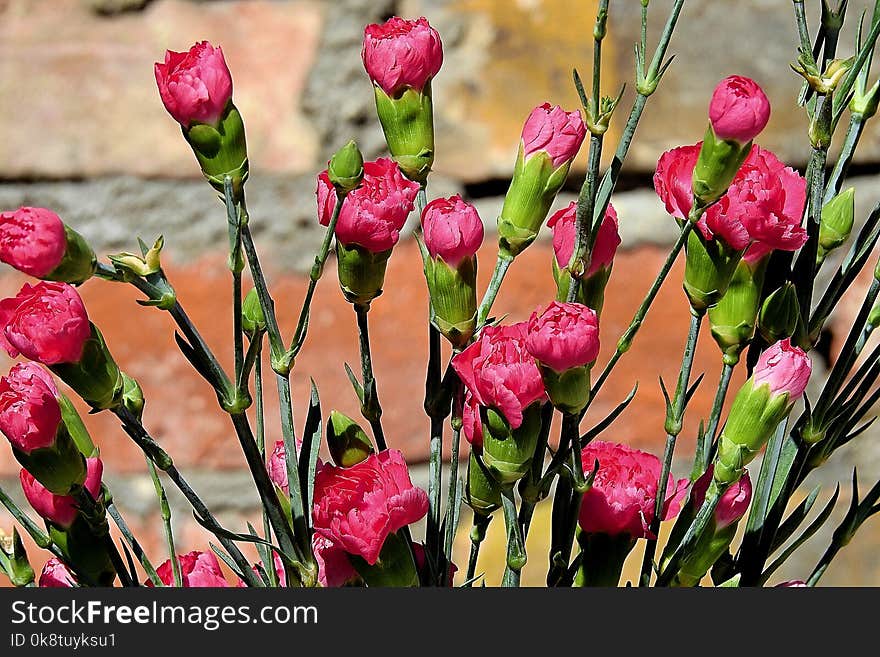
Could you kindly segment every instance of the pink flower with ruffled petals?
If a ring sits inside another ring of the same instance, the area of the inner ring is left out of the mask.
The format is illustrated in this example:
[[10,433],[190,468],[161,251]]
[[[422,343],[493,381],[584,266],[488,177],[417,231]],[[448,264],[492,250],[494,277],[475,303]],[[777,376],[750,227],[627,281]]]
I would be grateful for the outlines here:
[[51,557],[44,566],[41,573],[38,584],[40,588],[71,588],[76,586],[76,581],[74,576],[70,569],[57,558]]
[[362,55],[364,66],[371,80],[389,96],[396,96],[408,87],[420,91],[438,73],[443,61],[443,51],[440,36],[424,17],[414,20],[406,20],[395,16],[382,24],[370,24],[365,28]]
[[[714,516],[716,530],[719,530],[739,521],[747,512],[752,496],[752,486],[747,469],[738,481],[728,487],[717,504]],[[695,509],[699,509],[702,505],[714,472],[714,465],[710,465],[708,469],[694,484],[692,491],[693,504]]]
[[426,492],[413,486],[402,453],[396,450],[386,450],[372,455],[362,462],[347,468],[326,464],[318,471],[315,482],[312,516],[316,534],[320,533],[346,552],[360,556],[371,565],[375,565],[387,536],[420,519],[427,513],[428,503]]
[[54,444],[58,428],[61,422],[61,411],[58,398],[58,391],[50,375],[39,366],[33,363],[19,363],[14,366],[7,375],[0,380],[0,430],[14,446],[22,452],[29,453],[35,449],[50,447]]
[[526,340],[528,333],[528,322],[522,322],[504,326],[487,326],[482,330],[478,340],[452,359],[453,367],[478,404],[496,409],[503,414],[512,428],[517,429],[522,423],[524,409],[536,401],[545,399],[546,395],[540,372],[533,358],[526,348]]
[[67,248],[64,224],[57,214],[45,208],[22,207],[14,211],[0,213],[0,260],[22,272],[41,279],[51,272],[61,263]]
[[84,345],[91,335],[91,328],[86,310],[79,295],[73,287],[66,283],[42,281],[33,286],[25,284],[17,296],[0,300],[0,343],[12,358],[23,354],[26,358],[48,365],[77,362],[81,356]]
[[205,40],[194,45],[186,52],[166,51],[164,63],[156,63],[153,69],[163,104],[171,116],[185,128],[194,122],[217,125],[232,97],[232,79],[220,46],[215,47]]
[[[193,551],[182,555],[177,555],[181,573],[182,584],[184,588],[208,588],[229,587],[230,585],[223,575],[217,558],[213,552]],[[174,586],[173,566],[169,558],[156,569],[157,574],[162,582],[167,586]],[[146,586],[153,586],[152,582],[146,581]]]
[[555,169],[572,160],[577,154],[586,135],[586,128],[579,111],[567,112],[559,106],[552,106],[547,102],[533,109],[524,125],[522,133],[522,144],[525,160],[539,152],[547,152]]
[[[337,221],[335,233],[338,240],[345,245],[356,244],[374,253],[388,251],[399,241],[399,233],[413,208],[419,185],[403,177],[397,164],[388,158],[380,158],[374,162],[364,162],[364,176],[362,185],[348,194]],[[319,174],[316,193],[318,202],[319,221],[323,225],[329,225],[336,202],[336,194],[326,170]]]
[[[779,161],[773,153],[754,145],[724,196],[705,211],[696,226],[707,240],[718,237],[738,251],[753,245],[749,258],[756,259],[774,249],[793,251],[805,244],[807,234],[800,224],[806,197],[806,183],[802,176]],[[659,159],[654,177],[655,190],[672,216],[685,221],[692,206],[692,175],[701,147],[699,143],[694,145],[679,147],[666,152]]]
[[[662,467],[658,457],[620,444],[595,440],[583,448],[581,455],[584,471],[591,473],[597,460],[599,467],[591,487],[583,496],[579,519],[583,532],[613,535],[626,534],[634,538],[655,538],[649,527],[654,517],[658,481]],[[664,497],[662,519],[666,520],[677,515],[687,491],[688,479],[676,480],[670,475]]]
[[358,573],[351,564],[345,550],[339,547],[329,537],[317,532],[312,536],[312,545],[314,554],[318,567],[318,579],[323,587],[340,587],[358,577]]
[[483,445],[483,438],[482,423],[480,415],[480,404],[469,390],[466,390],[462,412],[462,429],[466,439],[477,451],[481,450]]
[[788,394],[791,401],[799,398],[803,393],[811,376],[812,366],[809,356],[800,348],[792,345],[789,337],[769,347],[760,356],[753,372],[753,385],[757,387],[765,383],[769,385],[772,394]]
[[289,487],[284,442],[279,440],[275,444],[274,448],[268,460],[268,470],[271,481],[281,488],[285,494],[289,494]]
[[722,80],[715,88],[709,107],[709,118],[715,135],[721,139],[737,141],[744,144],[755,138],[764,128],[769,120],[771,110],[769,100],[759,85],[753,80],[744,76],[733,75]]
[[541,363],[560,373],[573,368],[585,366],[594,362],[600,352],[598,319],[595,311],[580,303],[563,303],[555,301],[540,313],[534,312],[529,320],[526,347],[529,353]]
[[[23,468],[20,472],[20,481],[25,497],[36,513],[46,520],[51,522],[60,527],[67,528],[72,525],[77,516],[77,502],[73,496],[56,495],[48,490],[27,471]],[[99,458],[86,458],[87,473],[84,486],[95,500],[100,496],[103,470],[103,464]]]
[[421,218],[424,244],[432,258],[440,257],[449,266],[456,267],[465,259],[474,256],[483,242],[484,232],[483,224],[475,207],[461,199],[460,194],[447,198],[438,198],[427,204]]
[[[621,240],[618,230],[618,214],[610,202],[599,229],[594,247],[590,257],[590,265],[586,275],[591,276],[600,270],[611,266]],[[558,211],[551,216],[547,224],[553,231],[553,244],[557,265],[561,268],[567,267],[573,254],[576,238],[576,215],[577,203],[573,201],[568,206]]]

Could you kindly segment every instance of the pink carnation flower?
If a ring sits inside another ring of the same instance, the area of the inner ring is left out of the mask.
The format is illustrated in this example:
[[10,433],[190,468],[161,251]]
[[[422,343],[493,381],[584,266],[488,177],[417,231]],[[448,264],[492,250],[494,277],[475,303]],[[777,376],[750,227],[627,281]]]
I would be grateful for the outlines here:
[[[229,587],[229,583],[223,575],[217,558],[213,552],[192,551],[186,554],[176,556],[180,565],[182,584],[184,588],[208,588]],[[170,559],[162,563],[156,570],[161,581],[167,586],[174,586],[173,566]],[[154,586],[148,581],[146,586]]]
[[760,356],[753,372],[753,385],[757,387],[765,383],[769,385],[772,394],[788,394],[791,400],[795,400],[803,394],[811,375],[812,367],[810,358],[801,348],[792,345],[789,337],[769,347]]
[[475,255],[483,240],[484,232],[483,224],[474,206],[462,200],[458,194],[451,197],[436,199],[427,204],[421,218],[424,244],[432,258],[440,257],[449,266],[456,267],[465,259]]
[[396,450],[384,450],[347,469],[326,464],[316,474],[312,514],[315,531],[346,552],[360,556],[371,565],[375,565],[387,536],[420,519],[427,513],[428,501],[425,491],[413,486],[402,454]]
[[54,444],[58,428],[62,420],[57,389],[50,375],[39,366],[33,363],[19,363],[14,366],[7,375],[0,380],[0,430],[15,447],[23,452],[28,453],[35,449],[50,447]]
[[[375,253],[389,250],[398,242],[399,234],[413,208],[419,185],[403,177],[397,164],[388,158],[380,158],[374,162],[364,162],[364,176],[362,185],[348,194],[337,221],[335,233],[338,240],[345,245],[355,244]],[[319,220],[322,225],[329,225],[336,202],[336,192],[325,169],[318,177],[317,190]]]
[[478,404],[496,409],[504,415],[512,428],[517,429],[522,423],[524,409],[536,401],[545,399],[546,395],[540,372],[533,358],[526,348],[528,326],[526,322],[503,326],[487,326],[482,330],[478,340],[452,359],[453,367]]
[[535,359],[557,372],[561,372],[593,363],[600,352],[598,319],[595,311],[579,303],[562,303],[554,301],[542,313],[534,312],[528,323],[528,335],[526,339],[526,349]]
[[566,112],[559,106],[552,106],[547,102],[533,109],[524,125],[522,133],[522,144],[525,160],[539,152],[547,152],[555,168],[572,161],[577,154],[586,135],[586,128],[579,111]]
[[[553,245],[557,264],[559,268],[566,268],[570,262],[574,249],[576,238],[576,215],[577,203],[572,201],[569,205],[553,214],[548,221],[548,225],[553,231]],[[600,270],[611,266],[618,247],[621,242],[618,230],[618,216],[614,207],[609,203],[604,217],[599,229],[594,247],[590,259],[590,265],[586,275],[591,276]]]
[[424,17],[414,20],[407,20],[394,16],[383,24],[370,24],[365,28],[362,52],[362,59],[369,78],[389,96],[395,96],[409,87],[421,92],[425,85],[438,73],[443,61],[443,51],[440,36]]
[[76,581],[74,576],[70,569],[57,558],[51,557],[44,566],[41,573],[38,584],[40,588],[71,588],[76,586]]
[[735,75],[723,79],[715,88],[709,107],[709,119],[715,134],[719,139],[733,140],[744,144],[752,140],[765,128],[770,116],[770,103],[760,86],[751,78]]
[[14,211],[0,213],[0,260],[20,271],[40,279],[52,272],[61,262],[65,254],[67,246],[64,224],[57,214],[45,208],[22,207]]
[[164,63],[156,63],[154,67],[155,76],[163,104],[171,116],[185,128],[194,122],[217,125],[232,96],[232,78],[220,47],[215,47],[205,40],[192,46],[188,52],[166,51]]
[[[719,501],[715,511],[715,528],[719,530],[738,522],[748,510],[752,495],[752,486],[747,469],[738,481],[727,488]],[[708,469],[694,484],[692,491],[693,504],[695,509],[699,509],[705,500],[705,496],[713,476],[714,465],[710,465]]]
[[[658,483],[662,467],[659,459],[653,455],[619,444],[595,440],[583,448],[581,455],[584,471],[591,473],[598,459],[599,467],[591,488],[583,496],[579,519],[579,524],[584,532],[613,535],[626,534],[634,538],[655,538],[650,529],[654,514]],[[662,519],[666,520],[677,515],[687,490],[688,480],[683,479],[676,481],[670,474],[664,496]]]

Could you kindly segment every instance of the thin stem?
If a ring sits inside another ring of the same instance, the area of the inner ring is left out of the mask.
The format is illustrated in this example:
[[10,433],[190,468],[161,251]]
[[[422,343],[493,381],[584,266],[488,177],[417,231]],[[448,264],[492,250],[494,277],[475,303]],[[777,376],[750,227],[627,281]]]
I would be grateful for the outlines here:
[[440,532],[441,520],[442,450],[444,422],[448,409],[441,408],[438,397],[442,395],[441,350],[441,336],[439,331],[429,322],[429,360],[427,370],[425,407],[430,418],[430,446],[428,491],[429,503],[429,512],[427,521],[426,546],[435,564],[441,564],[440,552],[441,548]]
[[233,285],[233,333],[234,355],[234,364],[235,380],[241,383],[243,379],[242,374],[244,370],[244,353],[243,340],[242,317],[242,275],[240,271],[232,271]]
[[603,135],[591,135],[588,166],[584,182],[577,202],[575,243],[571,259],[568,264],[571,279],[567,296],[567,302],[576,301],[579,290],[581,277],[588,271],[594,232],[591,220],[596,199],[596,184],[602,149]]
[[362,413],[371,425],[378,450],[382,451],[388,449],[381,422],[382,411],[378,396],[372,363],[368,323],[369,306],[355,304],[355,310],[358,324],[364,397],[362,407]]
[[459,484],[458,475],[460,441],[462,426],[463,404],[464,390],[460,380],[456,377],[453,391],[452,433],[449,484],[447,503],[448,507],[447,522],[444,545],[445,562],[441,565],[444,569],[441,576],[445,583],[445,570],[451,562],[456,528],[459,509],[453,507],[458,499],[458,488]]
[[865,126],[865,118],[862,114],[853,113],[850,117],[850,122],[841,147],[841,151],[829,177],[823,199],[823,206],[831,201],[841,190],[843,182],[847,175],[849,167],[854,158],[855,152]]
[[513,256],[505,252],[499,252],[491,279],[479,307],[477,317],[477,326],[481,327],[485,324],[508,269],[513,261]]
[[107,506],[107,512],[118,528],[129,547],[136,557],[154,586],[160,587],[164,585],[143,549],[131,531],[115,504],[111,502]]
[[[570,452],[570,461],[572,484],[569,499],[565,508],[565,513],[561,536],[562,536],[561,552],[563,559],[567,563],[570,557],[578,524],[581,503],[585,489],[584,475],[581,457],[581,444],[579,426],[580,414],[567,414],[563,414],[563,426],[562,430],[566,435],[565,442],[571,445]],[[566,566],[565,573],[569,570]]]
[[594,399],[618,361],[629,349],[635,336],[639,330],[659,290],[669,273],[674,263],[687,240],[689,234],[693,228],[693,222],[688,221],[684,224],[678,239],[666,259],[658,275],[634,316],[629,326],[619,340],[615,352],[591,389],[590,400]]
[[703,434],[699,438],[694,466],[691,479],[695,481],[705,472],[709,464],[711,448],[714,442],[716,432],[719,425],[721,414],[728,390],[733,370],[735,366],[725,361],[723,365],[718,386],[710,414],[709,420]]
[[507,533],[507,549],[506,566],[502,580],[502,587],[519,587],[521,570],[527,561],[527,557],[518,517],[514,495],[513,485],[502,486],[501,493],[502,505]]
[[683,562],[691,553],[712,520],[719,501],[725,490],[719,489],[713,481],[710,485],[700,509],[672,556],[664,571],[658,575],[657,586],[664,586],[669,584],[677,573]]
[[474,512],[473,519],[473,525],[470,534],[471,544],[465,582],[467,582],[467,587],[470,587],[475,576],[477,563],[479,555],[480,548],[485,537],[487,529],[492,519],[492,515],[482,515]]
[[660,527],[667,483],[670,473],[675,444],[682,427],[691,371],[696,350],[697,341],[704,313],[692,310],[691,322],[685,347],[674,399],[667,411],[666,431],[667,437],[661,471],[658,484],[653,517],[650,524],[650,532],[655,538],[646,538],[646,547],[641,570],[639,586],[647,586],[650,582],[658,534]]
[[181,570],[175,547],[175,543],[171,521],[171,511],[165,490],[153,461],[147,458],[148,469],[152,480],[159,504],[165,537],[172,569],[174,585],[179,588],[183,586]]
[[[243,226],[241,232],[242,244],[250,269],[252,278],[257,292],[266,322],[267,332],[272,354],[273,368],[285,369],[284,365],[290,366],[288,362],[278,362],[279,360],[286,361],[284,346],[276,316],[274,302],[269,292],[250,229],[246,221],[243,221]],[[247,216],[247,211],[243,200],[241,206],[242,215]]]
[[810,41],[805,9],[803,0],[793,0],[796,21],[800,44],[800,48],[806,53],[812,52],[812,47]]

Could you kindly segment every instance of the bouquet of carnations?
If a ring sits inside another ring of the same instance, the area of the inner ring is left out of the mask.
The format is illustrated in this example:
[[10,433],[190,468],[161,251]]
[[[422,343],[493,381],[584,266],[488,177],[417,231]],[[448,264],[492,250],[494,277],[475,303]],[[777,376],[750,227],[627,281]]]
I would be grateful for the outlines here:
[[[0,260],[39,280],[0,302],[0,343],[12,357],[24,357],[0,381],[0,428],[21,466],[21,487],[40,523],[0,489],[0,500],[19,525],[0,544],[0,568],[16,586],[461,586],[485,584],[477,559],[491,519],[499,515],[507,536],[502,586],[517,587],[525,563],[545,562],[547,586],[617,586],[625,561],[638,544],[645,550],[635,586],[762,586],[791,554],[827,522],[839,496],[814,513],[818,489],[803,497],[799,487],[834,451],[866,432],[879,394],[880,346],[868,346],[880,318],[880,263],[826,379],[811,381],[811,353],[834,309],[868,264],[880,236],[880,205],[856,221],[853,189],[843,185],[865,126],[877,111],[880,83],[868,84],[869,71],[880,28],[880,1],[861,23],[853,56],[841,59],[836,52],[847,3],[822,4],[822,19],[811,44],[803,0],[793,0],[800,41],[793,69],[804,81],[797,103],[809,117],[808,164],[803,175],[754,142],[770,118],[771,107],[758,82],[735,74],[720,81],[708,102],[708,122],[693,131],[702,140],[660,154],[653,183],[669,214],[675,244],[622,336],[605,336],[600,329],[604,294],[620,241],[617,224],[640,219],[618,215],[610,201],[641,117],[672,61],[666,53],[685,0],[675,0],[653,55],[647,46],[648,0],[641,0],[642,37],[635,50],[635,97],[609,168],[600,171],[605,136],[624,95],[603,96],[600,73],[610,0],[599,0],[594,27],[591,89],[574,73],[580,111],[540,103],[526,118],[512,177],[497,222],[497,256],[487,289],[477,290],[477,255],[485,227],[475,207],[459,196],[428,199],[435,151],[432,80],[443,68],[442,38],[424,17],[366,26],[362,55],[390,156],[366,162],[354,141],[341,146],[317,177],[317,218],[326,228],[292,334],[281,327],[253,239],[246,198],[249,167],[243,118],[233,101],[232,77],[220,48],[203,41],[154,65],[159,94],[220,200],[228,229],[234,368],[225,370],[186,312],[162,266],[163,238],[101,261],[83,237],[48,208],[26,207],[0,214]],[[242,451],[262,506],[263,527],[223,527],[144,423],[145,395],[89,318],[77,285],[131,285],[148,312],[166,312],[174,319],[179,350],[215,394]],[[371,354],[369,311],[386,285],[386,266],[413,210],[430,306],[424,411],[430,420],[429,490],[414,486],[394,435],[386,436]],[[636,395],[636,388],[604,418],[590,415],[591,403],[638,334],[660,288],[681,255],[690,320],[677,383],[664,388],[663,458],[601,439]],[[353,309],[361,353],[359,372],[345,366],[363,419],[323,410],[314,383],[302,431],[294,425],[290,376],[307,341],[310,307],[333,247],[340,290]],[[145,456],[161,512],[168,555],[146,554],[102,481],[101,455],[70,397],[78,398],[93,412],[110,413]],[[545,304],[520,323],[491,313],[507,273],[547,223],[555,247]],[[699,331],[710,330],[722,371],[710,413],[700,424],[689,478],[674,478],[673,457],[693,393],[705,381],[691,375]],[[854,472],[850,505],[820,561],[794,585],[814,585],[863,523],[880,509],[880,482],[863,494]],[[179,488],[206,534],[204,549],[178,555],[165,490]],[[281,441],[267,445],[263,404],[264,354],[277,390]],[[526,554],[526,542],[536,506],[552,505],[549,554]],[[589,151],[577,201],[550,213],[582,145]],[[469,554],[452,557],[463,509],[471,522]],[[597,365],[600,338],[617,342],[609,361]],[[49,559],[28,555],[20,532],[25,532]],[[728,389],[738,365],[747,377],[738,389]],[[829,148],[842,131],[840,156],[829,162]],[[658,547],[661,523],[669,520],[668,538]]]

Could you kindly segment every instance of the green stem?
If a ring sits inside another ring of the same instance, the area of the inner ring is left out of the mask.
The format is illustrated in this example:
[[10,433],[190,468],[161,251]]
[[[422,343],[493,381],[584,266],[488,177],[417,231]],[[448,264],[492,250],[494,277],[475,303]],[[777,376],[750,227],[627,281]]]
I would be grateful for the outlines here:
[[703,504],[679,544],[662,573],[658,574],[657,586],[666,586],[670,584],[685,560],[690,556],[692,551],[713,519],[716,507],[725,490],[717,488],[714,480],[707,491]]
[[473,516],[473,525],[470,534],[471,544],[465,581],[468,583],[466,587],[471,587],[476,573],[476,567],[479,555],[480,548],[485,537],[487,529],[492,519],[492,515],[483,515],[475,513]]
[[633,340],[640,328],[659,290],[669,273],[694,226],[693,222],[688,221],[683,226],[678,239],[666,259],[658,275],[634,316],[628,328],[618,341],[616,350],[591,389],[590,400],[594,399],[618,361],[630,348]]
[[358,324],[364,399],[362,406],[362,413],[371,425],[378,450],[382,451],[387,449],[387,444],[381,422],[382,409],[378,397],[372,363],[368,323],[369,306],[355,304],[355,310]]
[[[289,369],[289,362],[286,358],[286,354],[275,312],[274,302],[269,292],[256,250],[255,244],[247,221],[243,221],[244,224],[241,231],[242,244],[265,319],[271,351],[273,369],[285,371]],[[242,200],[241,211],[243,215],[247,216],[246,206]]]
[[591,220],[596,199],[596,184],[602,149],[603,135],[591,135],[587,172],[578,198],[576,214],[576,228],[575,243],[571,259],[568,264],[571,279],[567,296],[567,302],[574,302],[579,291],[581,277],[588,271],[592,245],[595,232]]
[[158,472],[152,460],[148,458],[147,461],[148,468],[154,487],[159,504],[164,533],[172,567],[174,585],[179,588],[183,586],[180,566],[176,551],[172,525],[171,522],[171,510],[164,487],[159,477]]
[[477,326],[481,327],[485,324],[508,269],[513,261],[514,257],[505,252],[499,252],[490,282],[478,309],[477,320]]
[[502,581],[502,587],[519,587],[521,570],[527,561],[527,556],[519,522],[514,495],[514,489],[512,485],[502,486],[501,493],[502,505],[507,533],[507,548],[506,565]]
[[657,540],[661,523],[666,490],[671,468],[675,444],[682,427],[691,371],[696,350],[697,341],[704,313],[692,310],[691,322],[684,352],[674,399],[668,408],[666,426],[667,436],[660,477],[658,483],[653,516],[650,525],[650,532],[655,538],[647,538],[639,585],[646,586],[650,583]]
[[131,550],[143,568],[149,579],[155,586],[160,587],[164,585],[142,547],[133,534],[116,506],[112,502],[107,505],[107,512],[116,525]]
[[460,442],[462,423],[464,390],[460,380],[456,377],[452,396],[453,400],[452,424],[452,436],[450,466],[448,496],[448,509],[444,545],[444,561],[441,565],[441,581],[445,583],[445,570],[451,562],[459,508],[452,508],[458,498],[458,488],[460,484],[458,477]]
[[732,373],[735,366],[724,361],[718,386],[710,414],[709,420],[704,432],[700,437],[691,478],[694,482],[705,472],[709,464],[711,452],[723,407],[729,387]]
[[438,403],[437,396],[441,395],[441,337],[439,331],[429,323],[429,359],[427,371],[425,406],[430,418],[430,446],[428,491],[429,503],[429,512],[427,521],[426,546],[435,564],[440,564],[440,530],[442,471],[442,447],[444,422],[446,414]]
[[841,147],[841,151],[829,177],[823,199],[823,205],[829,203],[840,191],[854,157],[857,146],[864,129],[866,120],[863,115],[854,113],[850,117],[850,123]]

